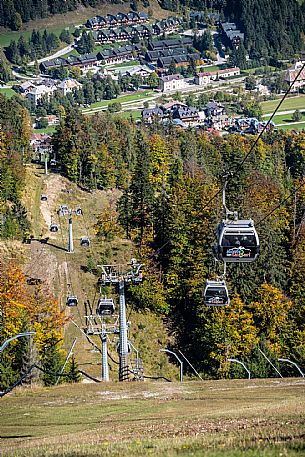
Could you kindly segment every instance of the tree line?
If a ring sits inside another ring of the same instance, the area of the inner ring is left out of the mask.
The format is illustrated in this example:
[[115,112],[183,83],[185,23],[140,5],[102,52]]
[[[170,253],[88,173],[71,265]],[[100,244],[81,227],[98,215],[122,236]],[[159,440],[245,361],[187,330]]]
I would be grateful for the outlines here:
[[[261,139],[243,167],[239,166],[255,140],[250,136],[231,135],[223,138],[212,136],[203,131],[177,129],[170,125],[163,127],[156,123],[149,126],[137,126],[131,121],[105,114],[82,118],[75,111],[63,113],[53,144],[64,173],[72,180],[90,188],[121,188],[122,196],[118,203],[118,223],[124,228],[126,236],[132,239],[146,267],[146,280],[143,286],[129,289],[129,298],[136,307],[167,315],[177,344],[203,371],[211,376],[233,376],[242,374],[228,363],[228,357],[241,357],[251,366],[255,376],[269,376],[273,373],[258,349],[265,350],[276,364],[278,356],[287,357],[305,364],[305,332],[302,275],[305,226],[302,220],[305,208],[304,187],[299,188],[295,199],[288,199],[270,217],[263,219],[269,210],[279,204],[303,180],[304,160],[304,132],[296,136],[286,132],[270,132]],[[235,170],[227,194],[229,208],[238,211],[240,218],[252,217],[256,223],[261,243],[261,252],[258,260],[252,265],[228,265],[227,279],[232,301],[227,309],[213,310],[203,305],[203,291],[205,280],[221,273],[221,265],[214,262],[212,252],[216,228],[223,216],[220,198],[211,198],[220,189],[223,173],[228,169]],[[117,235],[118,225],[113,223],[113,208],[108,211],[112,222],[109,227],[106,213],[100,218],[99,235],[105,240]]]

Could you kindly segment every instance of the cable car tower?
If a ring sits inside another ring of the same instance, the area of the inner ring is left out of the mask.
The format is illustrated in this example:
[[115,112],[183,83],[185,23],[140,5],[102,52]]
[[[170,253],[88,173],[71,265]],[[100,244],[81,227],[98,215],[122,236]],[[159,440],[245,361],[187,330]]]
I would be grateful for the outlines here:
[[125,381],[129,380],[129,375],[128,354],[130,350],[130,346],[128,340],[128,328],[126,318],[125,289],[125,283],[131,283],[138,284],[142,282],[142,264],[138,263],[136,259],[132,257],[130,264],[126,265],[101,265],[103,273],[99,281],[99,285],[118,285],[120,306],[119,311],[119,343],[118,347],[119,357],[119,381]]

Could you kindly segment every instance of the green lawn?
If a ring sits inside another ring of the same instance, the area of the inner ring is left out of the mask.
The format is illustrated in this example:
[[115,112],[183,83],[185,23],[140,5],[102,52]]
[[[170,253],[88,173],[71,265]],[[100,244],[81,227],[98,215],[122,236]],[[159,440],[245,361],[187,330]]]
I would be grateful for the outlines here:
[[27,388],[19,389],[1,399],[0,431],[0,452],[3,457],[95,457],[99,456],[114,457],[175,457],[179,456],[212,457],[301,457],[305,453],[304,436],[305,423],[304,410],[305,383],[301,378],[277,379],[266,380],[232,380],[176,383],[156,382],[130,383],[111,383],[64,385],[51,388]]
[[[279,111],[293,110],[300,109],[304,109],[305,111],[305,95],[298,95],[300,96],[295,96],[285,99],[285,100],[282,104],[279,109]],[[279,99],[263,102],[262,101],[261,105],[263,111],[263,114],[272,113],[280,102],[280,98],[277,98]]]
[[34,128],[34,133],[42,133],[53,134],[55,131],[56,127],[54,126],[47,126],[49,127],[38,129],[39,128],[35,129]]
[[218,71],[224,68],[223,66],[217,66],[213,65],[215,66],[200,66],[200,71],[203,72],[211,72]]
[[131,110],[129,111],[125,111],[118,113],[121,117],[128,119],[130,119],[132,117],[133,120],[136,120],[141,119],[141,110]]
[[146,92],[142,92],[133,94],[123,95],[111,100],[105,100],[91,104],[90,107],[83,109],[84,114],[85,113],[95,108],[107,107],[107,105],[116,101],[122,103],[132,101],[139,101],[144,100],[149,96],[153,94],[153,92],[151,91],[144,91]]
[[0,93],[8,97],[9,98],[10,98],[15,95],[16,95],[16,93],[13,89],[7,88],[1,88],[0,86]]
[[121,62],[123,63],[111,65],[111,68],[114,69],[118,68],[127,67],[138,65],[141,63],[137,60],[133,60],[126,62]]
[[[32,31],[30,30],[26,30],[28,31],[17,31],[19,32],[8,31],[0,33],[0,47],[5,47],[9,45],[12,40],[13,40],[17,41],[21,35],[27,40],[31,37]],[[47,27],[48,34],[52,32],[59,36],[63,29],[67,28],[63,26],[59,27]],[[46,27],[42,25],[41,26],[37,26],[37,29],[39,29],[43,31]],[[69,30],[70,30],[71,34],[75,29],[75,26],[70,26]]]

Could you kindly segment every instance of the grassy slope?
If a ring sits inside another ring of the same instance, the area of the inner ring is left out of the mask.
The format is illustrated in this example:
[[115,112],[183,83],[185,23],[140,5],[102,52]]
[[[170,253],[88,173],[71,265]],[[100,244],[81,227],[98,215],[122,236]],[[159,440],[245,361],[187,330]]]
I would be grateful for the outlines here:
[[[33,29],[37,29],[42,30],[46,29],[50,32],[58,34],[65,28],[69,27],[72,32],[75,25],[83,24],[89,18],[99,14],[102,15],[111,14],[115,14],[121,11],[126,12],[130,10],[130,6],[129,3],[119,4],[112,4],[108,3],[96,8],[87,7],[89,8],[80,7],[78,10],[69,12],[65,14],[59,14],[42,19],[40,19],[23,24],[22,30],[15,32],[5,29],[0,30],[0,47],[7,46],[11,40],[17,40],[22,33],[27,38],[29,37]],[[154,18],[161,18],[166,17],[173,13],[169,11],[163,10],[159,7],[157,0],[150,0],[150,9],[152,9]],[[147,11],[147,7],[146,10],[141,4],[140,11]]]
[[[48,176],[44,176],[44,169],[39,166],[28,166],[27,171],[27,183],[23,201],[29,215],[35,240],[31,245],[24,245],[27,249],[27,260],[25,264],[25,271],[30,277],[39,278],[45,281],[58,299],[61,307],[65,307],[65,300],[69,290],[68,284],[71,283],[70,293],[78,295],[80,305],[76,308],[65,309],[71,320],[65,328],[65,348],[69,350],[75,337],[77,341],[74,353],[80,368],[97,377],[101,376],[101,357],[99,353],[91,352],[92,347],[81,332],[71,321],[72,320],[82,328],[85,324],[85,312],[84,301],[89,299],[95,311],[99,294],[96,285],[97,277],[90,273],[84,271],[90,258],[94,264],[109,263],[128,263],[132,255],[132,248],[129,240],[117,239],[110,243],[98,240],[95,235],[96,231],[95,226],[98,216],[111,203],[115,206],[119,191],[95,191],[91,193],[82,190],[62,176],[51,172]],[[178,371],[176,367],[172,368],[163,354],[159,353],[159,348],[168,346],[168,338],[161,319],[154,316],[149,313],[134,313],[131,318],[132,340],[138,349],[145,362],[145,373],[149,375],[160,375],[159,367],[163,366],[163,376],[176,376]],[[68,255],[66,251],[68,243],[67,237],[68,227],[67,218],[59,218],[56,213],[60,204],[67,204],[70,208],[81,207],[84,213],[84,217],[74,217],[73,222],[74,253]],[[50,236],[48,228],[51,213],[60,229],[58,233],[51,237],[47,244],[41,243],[40,239]],[[116,344],[116,339],[112,337],[109,341],[109,350],[113,358],[117,361]],[[91,243],[91,249],[80,248],[80,240],[81,236],[89,236]],[[118,368],[116,364],[110,361],[110,378],[116,381]],[[155,341],[148,345],[146,336],[147,332],[151,334],[155,332]],[[40,199],[41,193],[47,193],[49,202],[41,204]],[[118,302],[115,288],[107,292]],[[92,339],[100,348],[101,344],[99,337],[93,335]],[[158,356],[149,361],[148,354],[153,351]],[[72,193],[63,192],[63,189],[71,189]],[[159,345],[155,348],[155,342],[159,340]]]
[[177,383],[152,383],[64,385],[53,388],[35,388],[29,391],[21,390],[1,399],[0,427],[1,431],[0,450],[3,456],[27,457],[42,456],[122,456],[126,457],[151,455],[161,457],[183,455],[217,457],[266,456],[304,456],[304,402],[305,384],[303,380],[274,380],[188,382],[182,385]]

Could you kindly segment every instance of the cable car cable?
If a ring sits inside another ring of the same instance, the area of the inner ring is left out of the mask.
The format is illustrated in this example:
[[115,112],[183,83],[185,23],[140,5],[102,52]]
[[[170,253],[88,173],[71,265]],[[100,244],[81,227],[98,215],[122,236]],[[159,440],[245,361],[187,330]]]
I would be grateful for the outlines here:
[[[253,151],[259,140],[265,132],[268,126],[270,125],[271,121],[282,104],[290,92],[293,86],[297,80],[301,73],[305,68],[305,63],[304,63],[298,72],[296,76],[292,82],[277,106],[273,112],[271,116],[265,125],[263,129],[256,138],[250,149],[246,155],[243,159],[241,163],[238,167],[241,168],[249,157]],[[222,188],[220,188],[209,200],[206,205],[202,208],[202,211],[206,209],[213,200],[222,192]],[[229,174],[228,179],[231,179],[234,170],[229,170]],[[235,175],[239,173],[239,170],[235,173]]]
[[258,221],[257,226],[258,226],[266,219],[278,209],[280,208],[280,206],[294,196],[299,189],[305,185],[305,181],[296,188],[286,197],[282,200],[270,211],[260,220]]

